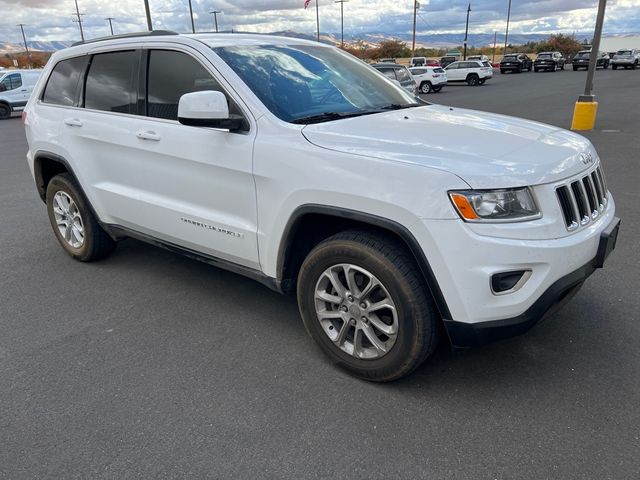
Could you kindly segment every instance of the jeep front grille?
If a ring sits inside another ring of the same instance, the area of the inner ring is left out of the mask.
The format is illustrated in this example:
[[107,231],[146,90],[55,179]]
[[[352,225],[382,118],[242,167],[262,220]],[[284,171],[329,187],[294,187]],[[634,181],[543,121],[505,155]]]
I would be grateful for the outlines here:
[[607,206],[607,189],[604,176],[599,165],[594,170],[580,178],[575,178],[556,188],[556,192],[566,226],[569,231],[575,230],[582,226],[584,226],[597,219]]

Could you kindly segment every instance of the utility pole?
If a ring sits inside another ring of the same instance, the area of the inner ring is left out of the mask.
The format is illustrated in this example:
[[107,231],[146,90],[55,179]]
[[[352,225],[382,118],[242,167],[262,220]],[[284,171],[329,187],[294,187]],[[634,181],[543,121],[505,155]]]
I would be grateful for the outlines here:
[[32,65],[32,61],[29,49],[27,44],[26,37],[24,32],[24,28],[25,24],[21,24],[23,23],[17,25],[20,26],[24,43],[26,52],[27,53],[28,61],[30,66]]
[[316,13],[317,33],[317,42],[320,42],[320,36],[319,17],[319,10],[318,1],[320,0],[316,0],[315,3],[316,9]]
[[497,33],[498,32],[494,31],[494,43],[493,50],[492,63],[495,63],[496,48],[497,38]]
[[413,19],[413,29],[412,50],[412,57],[415,56],[416,40],[416,23],[417,11],[420,7],[420,2],[419,4],[418,0],[414,0]]
[[219,31],[218,29],[217,14],[222,13],[222,12],[217,10],[213,10],[213,11],[208,12],[214,16],[215,30],[217,34]]
[[144,0],[145,10],[147,23],[148,31],[153,31],[153,29],[149,5],[149,1],[148,0]]
[[503,55],[505,55],[507,51],[508,39],[509,26],[510,18],[511,4],[511,0],[509,0],[508,5],[507,21],[506,25],[505,42],[504,46]]
[[599,0],[599,3],[592,47],[589,60],[589,64],[586,82],[584,92],[579,98],[575,105],[574,113],[572,123],[572,130],[591,130],[595,127],[595,123],[598,105],[593,94],[593,79],[596,68],[600,42],[602,34],[606,5],[606,0]]
[[468,6],[466,20],[466,25],[464,41],[463,56],[463,60],[466,60],[467,48],[468,34],[469,18],[471,10],[471,7],[469,2]]
[[73,20],[73,21],[78,23],[80,31],[81,36],[81,40],[84,42],[85,39],[82,24],[82,15],[85,15],[79,12],[78,1],[79,0],[75,0],[76,13],[73,15],[77,15],[77,20]]
[[114,20],[114,17],[107,17],[104,19],[108,21],[112,37],[114,34],[112,23],[112,20]]
[[344,48],[344,3],[350,1],[348,0],[335,0],[335,3],[339,3],[341,7],[341,48],[345,49]]
[[190,15],[191,24],[192,28],[192,33],[196,33],[194,21],[192,5],[192,0],[188,0],[189,9]]

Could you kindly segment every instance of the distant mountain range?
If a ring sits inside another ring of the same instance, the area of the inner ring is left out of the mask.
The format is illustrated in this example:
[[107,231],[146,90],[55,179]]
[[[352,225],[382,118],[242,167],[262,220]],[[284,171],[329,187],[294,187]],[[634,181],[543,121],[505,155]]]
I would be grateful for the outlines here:
[[[463,42],[464,35],[459,33],[436,33],[432,34],[417,34],[416,39],[417,46],[437,48],[447,48],[460,46]],[[356,35],[345,35],[345,43],[354,43],[360,41],[373,45],[387,39],[398,39],[410,43],[412,39],[411,34],[403,34],[391,35],[387,33],[364,33]],[[74,41],[35,41],[27,43],[32,51],[42,51],[46,52],[59,50],[71,45]],[[531,41],[539,41],[549,38],[548,34],[519,34],[515,33],[509,35],[509,43],[513,45],[521,45]],[[493,45],[494,39],[494,34],[469,34],[468,45],[477,47]],[[0,54],[24,52],[24,45],[20,43],[4,42],[0,41]],[[315,36],[289,30],[271,33],[274,35],[278,35],[304,39],[315,40]],[[331,33],[321,33],[321,42],[337,45],[340,43],[340,35]],[[592,39],[590,33],[577,33],[576,37],[579,41]],[[497,46],[504,44],[504,34],[497,34]]]

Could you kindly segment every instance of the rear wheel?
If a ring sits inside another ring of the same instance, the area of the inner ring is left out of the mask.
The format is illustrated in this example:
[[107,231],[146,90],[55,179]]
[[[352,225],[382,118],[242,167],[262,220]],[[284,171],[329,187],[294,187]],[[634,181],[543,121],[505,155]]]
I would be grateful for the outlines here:
[[6,104],[4,104],[0,103],[0,119],[5,119],[10,118],[11,114],[11,108]]
[[505,74],[506,70],[502,69],[500,69],[500,73],[503,74]]
[[637,60],[631,67],[634,71],[637,68],[638,64]]
[[299,273],[297,288],[298,305],[307,331],[333,362],[360,378],[381,382],[394,380],[409,374],[430,355],[437,345],[439,320],[427,287],[410,253],[393,239],[379,235],[356,231],[350,231],[335,235],[316,246],[306,258]]
[[578,69],[578,67],[574,66],[573,67],[573,71],[577,71]]
[[467,77],[466,81],[469,86],[477,86],[479,83],[479,78],[477,75],[473,74]]
[[432,89],[432,85],[430,82],[426,81],[420,85],[420,92],[424,94],[428,94],[430,93]]
[[484,85],[484,84],[486,81],[486,79],[481,79],[478,81],[478,85]]
[[71,175],[65,173],[57,175],[50,180],[46,192],[46,200],[48,216],[56,238],[67,253],[75,259],[81,261],[93,261],[106,257],[115,249],[116,243],[101,227],[92,213],[79,187]]

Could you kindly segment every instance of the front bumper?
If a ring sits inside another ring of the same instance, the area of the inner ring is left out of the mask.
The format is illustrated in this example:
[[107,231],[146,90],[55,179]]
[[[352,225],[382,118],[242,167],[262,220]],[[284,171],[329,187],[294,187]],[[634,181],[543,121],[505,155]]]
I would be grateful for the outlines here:
[[555,312],[574,296],[586,280],[595,270],[603,266],[606,259],[616,245],[620,222],[620,218],[615,218],[601,234],[596,255],[592,260],[576,270],[555,281],[524,313],[512,318],[474,324],[444,320],[445,326],[453,346],[457,348],[464,348],[476,346],[519,335],[526,332],[549,314]]

